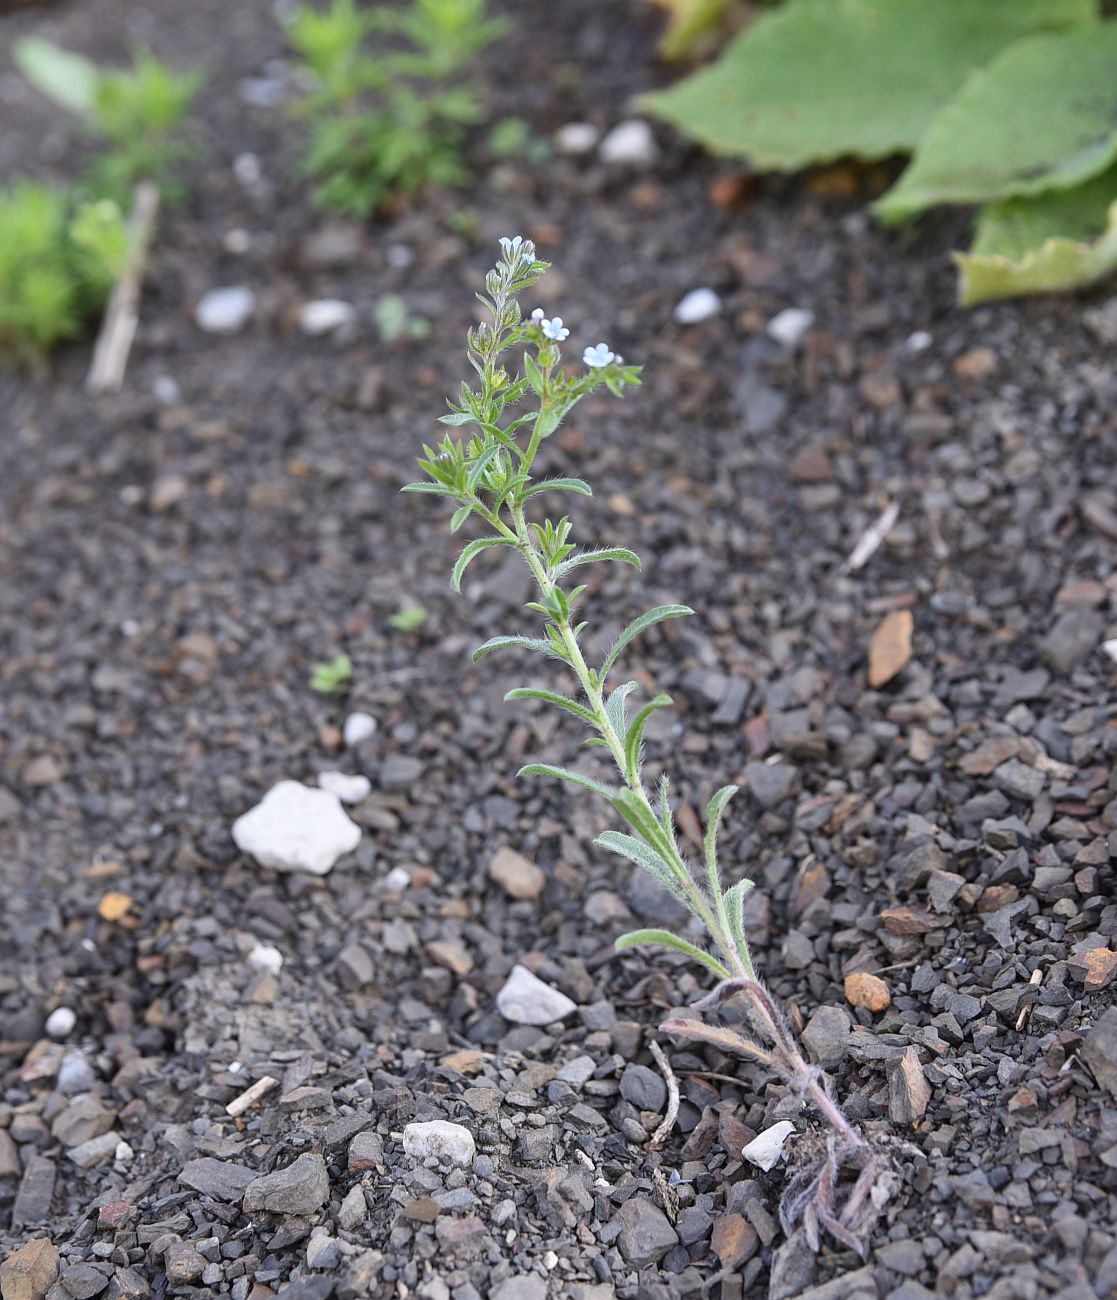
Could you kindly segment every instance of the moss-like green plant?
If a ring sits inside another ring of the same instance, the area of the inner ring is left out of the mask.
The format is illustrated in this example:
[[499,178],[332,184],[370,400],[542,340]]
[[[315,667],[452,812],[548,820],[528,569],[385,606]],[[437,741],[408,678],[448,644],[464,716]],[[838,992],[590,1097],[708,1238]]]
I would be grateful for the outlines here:
[[[591,732],[588,743],[605,751],[610,771],[600,772],[529,763],[520,775],[553,777],[591,791],[607,803],[625,826],[599,835],[596,844],[647,871],[685,906],[709,936],[708,948],[665,929],[640,929],[617,940],[618,949],[651,943],[681,952],[717,976],[718,986],[698,1007],[711,1010],[738,994],[747,1023],[745,1032],[680,1017],[664,1022],[663,1031],[710,1043],[763,1064],[824,1116],[831,1130],[823,1159],[791,1180],[780,1207],[788,1232],[801,1220],[816,1249],[821,1228],[860,1252],[870,1190],[881,1172],[874,1155],[832,1099],[823,1072],[807,1063],[783,1015],[757,975],[745,933],[744,901],[753,884],[745,878],[726,887],[718,860],[718,827],[736,786],[722,786],[708,803],[703,865],[696,871],[684,857],[677,839],[666,776],[655,791],[647,789],[643,775],[644,731],[651,715],[672,702],[661,693],[637,705],[638,682],[611,680],[621,656],[643,631],[694,612],[680,603],[655,606],[626,625],[599,663],[587,659],[581,605],[588,589],[576,581],[585,566],[605,561],[640,568],[638,555],[625,547],[577,548],[569,517],[528,521],[538,497],[558,492],[590,496],[591,489],[581,478],[536,478],[533,471],[540,449],[578,402],[601,387],[617,396],[639,381],[639,368],[625,364],[605,342],[585,347],[579,371],[563,369],[559,344],[570,334],[560,317],[547,319],[538,308],[525,320],[518,299],[547,269],[529,240],[502,239],[502,258],[487,275],[481,301],[491,319],[468,332],[469,359],[479,386],[464,385],[442,422],[465,432],[446,435],[438,446],[426,446],[420,464],[426,477],[404,490],[435,494],[454,502],[453,531],[476,519],[487,531],[464,547],[453,568],[451,583],[458,590],[468,565],[483,552],[513,550],[522,557],[538,590],[527,608],[542,620],[541,634],[496,635],[475,651],[474,660],[506,648],[526,651],[556,662],[577,687],[572,695],[533,685],[515,688],[506,699],[541,701],[577,719]],[[838,1177],[847,1161],[861,1170],[843,1207],[836,1206]]]
[[82,204],[62,190],[23,180],[0,192],[0,355],[16,363],[38,370],[55,344],[78,336],[103,303],[126,258],[128,239],[120,209],[109,200]]
[[416,193],[430,185],[453,184],[464,177],[463,153],[466,128],[482,119],[481,99],[468,74],[474,57],[506,30],[505,22],[487,16],[485,0],[411,0],[404,9],[381,6],[359,10],[353,0],[333,0],[323,12],[304,4],[287,25],[288,36],[313,87],[301,105],[310,126],[310,140],[303,164],[306,175],[316,180],[315,198],[322,204],[364,218],[385,205],[394,195]]

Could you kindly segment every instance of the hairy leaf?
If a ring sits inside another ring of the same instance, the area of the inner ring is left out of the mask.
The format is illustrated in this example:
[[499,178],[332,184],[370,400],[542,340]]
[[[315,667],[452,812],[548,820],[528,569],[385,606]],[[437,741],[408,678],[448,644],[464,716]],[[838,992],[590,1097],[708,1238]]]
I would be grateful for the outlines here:
[[614,796],[614,791],[600,782],[579,772],[547,764],[534,763],[522,767],[518,773],[518,777],[533,775],[545,776],[580,785],[591,790],[607,799],[612,800]]
[[697,946],[666,930],[653,928],[633,931],[620,936],[614,941],[614,947],[618,952],[643,944],[652,944],[676,950],[707,967],[721,978],[728,978],[729,974],[725,966],[713,956]]
[[573,714],[592,727],[596,728],[597,721],[592,711],[571,698],[548,690],[536,688],[516,688],[506,693],[505,701],[529,699],[551,704]]
[[694,610],[682,605],[663,605],[651,609],[631,622],[620,634],[607,654],[600,671],[601,680],[603,680],[619,656],[631,641],[650,626],[663,621],[693,614]]
[[614,561],[624,563],[639,569],[641,565],[640,558],[632,551],[626,548],[601,548],[575,554],[561,563],[556,570],[556,576],[561,577],[576,567],[601,561]]
[[593,492],[589,484],[579,478],[567,477],[555,477],[532,484],[524,490],[523,494],[525,498],[547,491],[558,490],[568,491],[585,496],[592,496]]
[[709,803],[707,809],[707,827],[704,842],[706,861],[712,877],[716,878],[717,868],[717,835],[721,816],[726,806],[739,789],[737,785],[726,785],[717,791]]
[[629,780],[635,782],[638,778],[644,729],[649,718],[656,710],[672,705],[672,699],[669,695],[660,694],[644,705],[634,718],[625,738],[625,748],[626,770]]
[[628,695],[639,689],[639,683],[635,681],[629,681],[618,686],[609,694],[605,702],[605,710],[611,724],[618,738],[623,739],[627,731],[625,702]]
[[474,508],[473,504],[465,504],[458,508],[454,513],[451,520],[450,529],[452,533],[457,533],[473,512]]
[[1096,15],[1096,0],[799,0],[763,14],[730,45],[716,63],[664,91],[643,97],[644,105],[717,153],[746,158],[759,168],[791,170],[849,155],[873,160],[916,147],[936,112],[958,91],[968,76],[1017,38],[1038,31],[1056,31],[1089,21]]
[[710,1025],[700,1021],[684,1017],[676,1017],[663,1021],[659,1027],[661,1032],[695,1039],[716,1046],[725,1051],[736,1052],[756,1059],[783,1077],[787,1077],[787,1071],[778,1057],[733,1029]]
[[491,638],[473,652],[472,658],[474,662],[495,651],[512,648],[526,649],[565,662],[565,656],[561,654],[550,640],[543,638],[514,635],[510,636],[499,636]]
[[992,299],[1071,289],[1089,284],[1117,271],[1117,167],[1105,173],[1071,190],[1054,191],[1031,198],[1009,200],[984,209],[979,216],[975,241],[969,252],[953,255],[960,272],[959,298],[964,306]]
[[743,879],[731,887],[724,895],[724,901],[732,942],[743,962],[750,977],[756,977],[751,957],[744,922],[744,902],[746,895],[755,887],[751,880]]
[[1106,170],[1117,158],[1117,20],[1084,26],[1071,31],[1030,37],[1009,47],[967,83],[954,100],[935,117],[918,148],[914,160],[895,185],[874,207],[884,220],[902,220],[936,204],[983,203],[1071,188]]
[[483,550],[496,546],[506,546],[514,544],[509,540],[501,537],[487,537],[472,541],[464,548],[458,557],[453,568],[451,580],[451,586],[456,592],[460,592],[462,578],[469,563]]
[[617,831],[606,831],[595,839],[596,844],[627,859],[648,873],[690,910],[694,912],[694,904],[684,884],[672,870],[662,856],[641,839]]

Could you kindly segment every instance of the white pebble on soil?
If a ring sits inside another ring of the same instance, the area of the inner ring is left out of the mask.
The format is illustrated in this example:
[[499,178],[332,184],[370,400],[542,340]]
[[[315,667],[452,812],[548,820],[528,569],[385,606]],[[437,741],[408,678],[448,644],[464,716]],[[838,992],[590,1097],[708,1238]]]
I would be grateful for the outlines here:
[[609,132],[601,142],[598,151],[601,161],[609,164],[639,167],[649,167],[657,161],[659,151],[650,124],[640,119],[631,119],[620,123]]
[[743,1149],[742,1154],[744,1158],[764,1171],[770,1170],[780,1158],[787,1140],[796,1129],[790,1121],[781,1121],[764,1130]]
[[422,1160],[432,1156],[450,1161],[463,1167],[471,1164],[475,1153],[475,1141],[469,1130],[460,1125],[445,1120],[409,1123],[403,1130],[403,1144],[405,1153],[413,1158]]
[[76,1015],[69,1007],[61,1006],[50,1013],[45,1023],[45,1031],[50,1038],[60,1041],[68,1037],[76,1025]]
[[356,310],[352,304],[339,299],[322,299],[306,302],[300,307],[297,319],[300,330],[308,336],[321,336],[332,333],[356,321]]
[[512,1023],[542,1026],[561,1020],[576,1010],[576,1004],[566,995],[546,984],[525,967],[518,964],[513,967],[505,984],[497,996],[497,1007],[501,1014]]
[[801,308],[787,308],[779,313],[770,320],[767,326],[768,335],[787,349],[792,350],[799,345],[814,322],[814,315],[811,311]]
[[371,793],[372,783],[366,776],[358,774],[352,775],[333,770],[318,773],[318,783],[321,788],[337,796],[344,804],[358,804]]
[[350,748],[354,748],[374,735],[378,729],[376,719],[367,713],[357,711],[347,716],[343,725],[343,737],[345,745]]
[[326,875],[341,856],[356,849],[361,839],[361,830],[344,812],[335,794],[285,779],[273,787],[261,802],[234,822],[232,832],[237,847],[254,858],[263,867],[279,871],[301,871],[316,875]]
[[553,142],[557,153],[572,156],[588,155],[596,146],[601,135],[596,127],[586,122],[570,122],[562,126],[554,133]]
[[279,974],[282,968],[284,959],[282,954],[275,946],[266,944],[256,944],[249,952],[246,960],[252,968],[275,975]]
[[255,309],[255,296],[251,290],[242,286],[228,286],[211,290],[202,297],[195,308],[194,318],[197,326],[205,332],[216,334],[233,334],[242,330],[251,318]]
[[687,293],[675,308],[673,315],[676,322],[685,325],[696,324],[716,316],[720,313],[722,305],[719,295],[712,289],[705,287],[695,289]]

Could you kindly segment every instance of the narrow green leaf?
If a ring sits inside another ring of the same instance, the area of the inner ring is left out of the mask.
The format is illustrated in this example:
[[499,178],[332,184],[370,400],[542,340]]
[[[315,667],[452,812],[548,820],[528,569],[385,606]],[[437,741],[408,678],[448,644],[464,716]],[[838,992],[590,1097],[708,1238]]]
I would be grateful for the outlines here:
[[639,689],[639,683],[633,680],[622,684],[615,688],[608,696],[605,702],[605,710],[611,724],[618,738],[623,739],[627,732],[627,728],[625,702],[628,695]]
[[475,491],[489,465],[503,450],[502,443],[494,442],[483,449],[471,463],[468,475],[467,484],[470,491]]
[[461,552],[454,565],[451,580],[451,586],[456,592],[460,592],[462,578],[467,567],[476,556],[482,551],[495,546],[508,546],[513,544],[510,540],[502,537],[487,537],[472,541]]
[[533,763],[522,767],[518,773],[518,777],[537,775],[574,783],[589,789],[607,799],[612,800],[614,796],[614,791],[602,783],[581,773],[568,769],[547,764]]
[[516,688],[506,693],[504,701],[531,699],[551,704],[573,714],[595,729],[598,721],[590,710],[573,699],[548,690],[535,688]]
[[563,561],[556,570],[556,576],[561,577],[576,567],[601,561],[612,561],[627,564],[638,569],[642,568],[640,558],[632,551],[626,548],[600,548],[594,550],[578,553]]
[[526,377],[529,385],[536,394],[542,395],[544,388],[544,376],[535,360],[530,354],[525,352],[523,359]]
[[654,928],[629,932],[617,938],[614,943],[615,950],[621,951],[645,944],[655,945],[675,950],[702,964],[723,979],[730,978],[730,973],[724,965],[709,953],[668,931]]
[[605,831],[595,840],[596,844],[625,858],[648,873],[691,911],[696,910],[684,884],[659,853],[642,840],[624,833],[613,831]]
[[406,493],[424,493],[457,499],[457,492],[438,483],[418,481],[403,486],[400,491]]
[[514,636],[499,636],[491,638],[473,652],[472,659],[476,662],[489,654],[502,649],[517,648],[527,650],[565,662],[565,656],[559,653],[551,642],[543,638],[512,635]]
[[592,487],[582,479],[570,477],[556,477],[535,483],[526,488],[522,494],[525,499],[529,497],[540,493],[554,490],[569,491],[580,495],[593,496]]
[[743,962],[750,977],[756,978],[746,935],[744,920],[744,901],[746,896],[754,887],[754,883],[747,879],[742,879],[730,888],[724,895],[724,902],[728,920],[731,940]]
[[669,619],[690,615],[695,612],[688,607],[681,605],[663,605],[651,609],[631,622],[619,635],[606,657],[600,671],[600,676],[603,680],[619,656],[631,641],[650,626]]
[[457,533],[468,519],[472,513],[474,508],[471,504],[466,504],[456,510],[451,520],[450,529],[451,533]]
[[462,412],[455,412],[439,417],[439,422],[446,425],[454,427],[458,427],[478,422],[475,416],[466,410]]
[[670,706],[672,702],[670,695],[660,694],[643,706],[634,718],[625,739],[626,772],[630,781],[635,782],[638,778],[644,729],[649,718],[658,709]]
[[674,839],[674,822],[669,800],[669,778],[666,773],[661,773],[659,789],[659,801],[660,807],[659,820],[669,838]]
[[717,835],[721,816],[726,806],[739,789],[737,785],[726,785],[717,791],[709,803],[707,809],[707,826],[704,843],[706,861],[712,878],[716,878],[717,868]]

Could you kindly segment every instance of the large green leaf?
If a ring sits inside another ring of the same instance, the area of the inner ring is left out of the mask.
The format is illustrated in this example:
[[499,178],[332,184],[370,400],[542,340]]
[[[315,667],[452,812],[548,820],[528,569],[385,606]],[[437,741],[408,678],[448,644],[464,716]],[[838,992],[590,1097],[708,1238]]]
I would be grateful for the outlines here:
[[795,0],[778,10],[765,14],[735,40],[716,63],[664,91],[645,97],[644,105],[717,153],[743,157],[762,168],[789,170],[849,154],[872,160],[915,148],[936,112],[954,96],[970,74],[1020,37],[1040,31],[1059,31],[1096,17],[1096,0]]
[[1052,192],[1029,199],[1015,199],[987,207],[980,214],[974,244],[969,252],[954,254],[960,273],[959,297],[964,306],[987,300],[1075,288],[1093,282],[1117,270],[1117,166],[1074,189]]
[[886,220],[903,220],[934,204],[983,203],[1071,188],[1106,170],[1117,157],[1117,20],[1060,33],[1030,37],[1015,43],[969,80],[957,97],[934,118],[901,180],[876,204],[876,212]]

